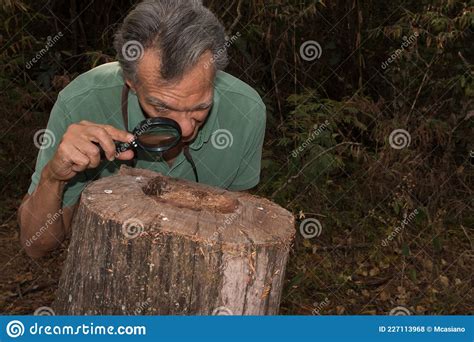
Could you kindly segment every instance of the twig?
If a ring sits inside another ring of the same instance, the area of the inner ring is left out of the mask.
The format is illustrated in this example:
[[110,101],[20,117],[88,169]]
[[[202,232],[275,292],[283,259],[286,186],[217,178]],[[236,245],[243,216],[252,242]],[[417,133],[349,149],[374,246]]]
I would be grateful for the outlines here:
[[462,224],[461,227],[463,230],[463,231],[467,238],[471,246],[471,249],[474,249],[473,243],[472,242],[464,226]]
[[242,0],[239,0],[237,7],[237,16],[234,20],[229,29],[229,34],[232,34],[235,27],[238,23],[240,20],[242,16],[241,10],[242,4]]
[[326,246],[321,247],[313,246],[312,245],[312,249],[313,253],[317,251],[323,251],[342,250],[347,250],[372,247],[372,245],[368,243],[358,243],[360,244],[346,245]]
[[458,55],[463,62],[469,71],[471,69],[471,65],[470,64],[465,58],[459,50]]
[[417,101],[423,86],[424,86],[424,84],[428,75],[428,73],[432,64],[434,61],[436,55],[435,55],[427,66],[427,68],[422,80],[422,81],[419,87],[413,103],[412,104],[410,111],[407,117],[407,123],[409,119]]

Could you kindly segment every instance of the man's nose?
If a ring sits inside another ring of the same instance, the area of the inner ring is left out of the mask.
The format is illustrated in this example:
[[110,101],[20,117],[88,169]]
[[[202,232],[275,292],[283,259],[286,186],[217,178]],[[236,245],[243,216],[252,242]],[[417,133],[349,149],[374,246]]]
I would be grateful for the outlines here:
[[181,129],[183,138],[184,137],[188,137],[190,136],[194,133],[195,127],[195,122],[192,118],[188,117],[182,119],[177,121]]

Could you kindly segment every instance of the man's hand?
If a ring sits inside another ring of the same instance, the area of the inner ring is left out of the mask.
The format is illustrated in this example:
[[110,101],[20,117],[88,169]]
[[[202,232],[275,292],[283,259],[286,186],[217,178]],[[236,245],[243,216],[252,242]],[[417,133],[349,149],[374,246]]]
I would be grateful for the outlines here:
[[100,162],[100,149],[94,142],[99,144],[103,149],[108,160],[112,160],[116,157],[121,160],[128,160],[133,158],[133,151],[129,150],[116,155],[114,140],[122,142],[131,142],[134,137],[131,133],[118,129],[110,125],[105,125],[97,124],[87,121],[81,121],[81,122],[70,125],[66,131],[53,157],[49,162],[47,166],[49,176],[53,179],[59,181],[66,181],[71,179],[78,173],[83,171],[88,168],[94,168],[98,166]]
[[[21,230],[20,239],[25,251],[32,257],[41,257],[59,246],[68,234],[75,207],[64,208],[61,212],[61,205],[63,190],[68,180],[88,168],[96,168],[100,162],[100,150],[96,143],[103,149],[107,158],[113,160],[116,153],[114,141],[129,142],[134,138],[132,134],[115,128],[109,125],[102,125],[84,121],[78,123],[70,125],[63,136],[53,157],[44,167],[35,190],[32,194],[25,197],[18,211],[18,217]],[[48,216],[54,213],[61,213],[60,219],[54,221],[44,229]],[[128,150],[117,156],[118,159],[127,160],[133,158],[133,151]]]

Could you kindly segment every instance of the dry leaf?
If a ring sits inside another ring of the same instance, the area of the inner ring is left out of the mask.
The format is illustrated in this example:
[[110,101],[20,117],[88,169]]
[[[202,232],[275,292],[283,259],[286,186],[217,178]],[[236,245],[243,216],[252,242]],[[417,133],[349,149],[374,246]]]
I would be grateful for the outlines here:
[[380,298],[380,300],[385,301],[386,301],[390,298],[389,294],[385,291],[382,291],[379,296]]
[[442,286],[445,288],[449,287],[449,280],[446,276],[440,275],[439,278],[438,278]]

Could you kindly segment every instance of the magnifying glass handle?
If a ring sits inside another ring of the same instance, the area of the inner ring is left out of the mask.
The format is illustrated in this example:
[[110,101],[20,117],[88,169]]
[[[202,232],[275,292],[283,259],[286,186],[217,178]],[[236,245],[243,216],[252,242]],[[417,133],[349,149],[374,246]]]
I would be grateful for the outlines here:
[[[132,141],[132,143],[113,142],[115,143],[115,150],[116,154],[122,153],[135,147]],[[99,148],[101,160],[102,159],[106,159],[106,155],[105,152],[99,143],[95,142],[92,142]]]

